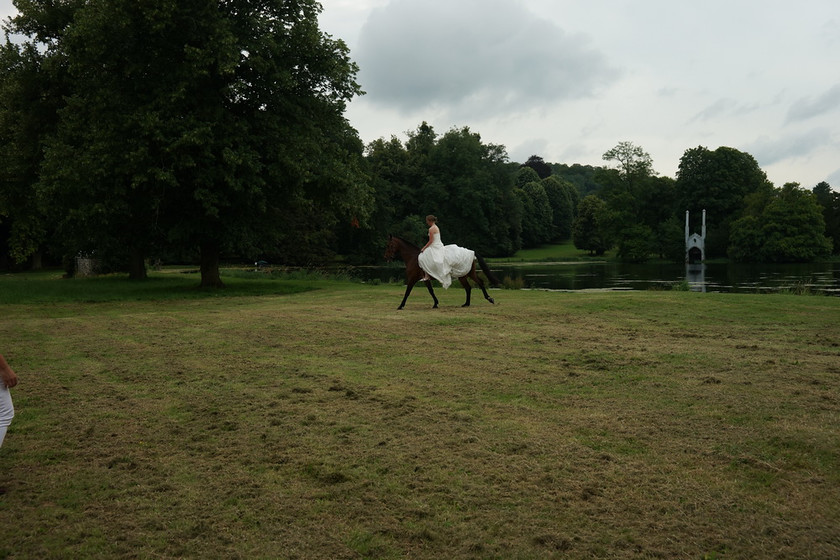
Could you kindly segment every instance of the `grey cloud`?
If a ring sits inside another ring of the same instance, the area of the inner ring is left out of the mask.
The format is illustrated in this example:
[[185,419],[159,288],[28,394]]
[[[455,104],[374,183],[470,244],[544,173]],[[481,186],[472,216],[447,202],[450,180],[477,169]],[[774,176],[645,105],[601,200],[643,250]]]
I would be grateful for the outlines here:
[[533,138],[521,143],[512,149],[509,154],[512,161],[521,162],[527,161],[530,156],[534,155],[543,156],[548,145],[547,139],[539,138]]
[[392,0],[387,6],[374,10],[362,29],[355,57],[360,66],[359,80],[371,100],[407,112],[434,107],[475,114],[490,110],[527,110],[535,106],[592,95],[599,87],[609,84],[617,75],[600,53],[589,46],[584,38],[570,35],[549,21],[541,19],[514,0]]
[[692,117],[688,122],[694,122],[712,120],[721,117],[739,116],[748,114],[759,108],[755,105],[747,105],[740,103],[730,98],[721,98],[709,105]]
[[840,168],[839,168],[829,175],[826,180],[833,189],[834,190],[840,192],[840,176]]
[[737,104],[734,100],[726,98],[719,99],[696,114],[689,122],[702,121],[713,119],[733,111]]
[[807,156],[817,149],[834,143],[831,132],[826,128],[816,128],[802,134],[785,136],[773,139],[762,138],[746,148],[747,152],[752,154],[763,167],[788,159]]
[[821,95],[814,99],[810,98],[800,99],[791,106],[788,112],[787,121],[790,122],[804,120],[822,115],[840,107],[840,84],[837,84]]

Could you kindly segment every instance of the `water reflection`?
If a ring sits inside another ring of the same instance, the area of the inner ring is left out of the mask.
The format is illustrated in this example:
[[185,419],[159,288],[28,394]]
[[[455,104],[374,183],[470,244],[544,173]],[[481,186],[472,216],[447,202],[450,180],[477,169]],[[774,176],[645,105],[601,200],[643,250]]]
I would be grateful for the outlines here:
[[840,263],[771,264],[757,265],[727,264],[637,264],[615,263],[567,263],[513,266],[500,265],[494,269],[498,274],[521,279],[525,287],[564,290],[594,289],[627,290],[668,289],[685,282],[693,292],[755,292],[788,290],[822,292],[840,296]]
[[685,279],[690,287],[691,291],[707,292],[705,276],[705,264],[701,263],[686,263]]
[[[808,291],[840,295],[840,263],[770,264],[755,265],[735,264],[638,264],[595,262],[574,263],[490,264],[497,277],[533,289],[568,290],[598,289],[603,290],[635,290],[670,289],[685,282],[693,292],[725,292]],[[365,280],[400,281],[405,277],[402,266],[359,268],[359,273]]]

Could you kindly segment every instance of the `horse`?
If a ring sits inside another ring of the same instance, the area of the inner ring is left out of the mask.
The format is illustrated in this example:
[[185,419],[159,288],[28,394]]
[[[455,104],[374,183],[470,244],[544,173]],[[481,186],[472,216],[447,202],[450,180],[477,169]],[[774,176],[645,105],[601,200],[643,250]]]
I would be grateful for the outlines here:
[[[383,257],[389,262],[399,256],[404,261],[406,269],[406,291],[398,310],[403,309],[407,299],[415,284],[423,278],[425,273],[419,264],[418,259],[420,248],[402,238],[391,235]],[[470,271],[458,279],[466,291],[466,300],[462,307],[470,306],[472,289],[468,279],[471,278],[479,287],[482,291],[486,300],[492,304],[496,302],[490,297],[483,282],[476,274],[475,262],[473,262]],[[499,285],[498,281],[492,274],[486,262],[477,252],[475,256],[482,270],[492,285]],[[426,282],[426,286],[434,302],[433,308],[438,308],[439,302],[434,292],[431,280]]]

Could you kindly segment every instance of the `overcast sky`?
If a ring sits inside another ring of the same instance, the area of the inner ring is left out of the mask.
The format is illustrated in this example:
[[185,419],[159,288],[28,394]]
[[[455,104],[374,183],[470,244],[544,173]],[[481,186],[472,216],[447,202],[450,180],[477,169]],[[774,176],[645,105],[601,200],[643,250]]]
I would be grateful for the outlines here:
[[[795,181],[809,189],[824,179],[840,192],[840,2],[836,0],[584,0],[322,0],[321,29],[346,42],[360,68],[358,80],[367,94],[351,103],[346,116],[365,142],[394,135],[402,139],[425,120],[441,134],[453,127],[467,126],[486,142],[505,145],[512,160],[522,162],[535,153],[549,162],[603,165],[602,154],[623,140],[632,142],[651,154],[655,171],[674,178],[682,155],[688,148],[729,146],[752,154],[776,186]],[[11,0],[0,0],[0,17],[13,12]]]

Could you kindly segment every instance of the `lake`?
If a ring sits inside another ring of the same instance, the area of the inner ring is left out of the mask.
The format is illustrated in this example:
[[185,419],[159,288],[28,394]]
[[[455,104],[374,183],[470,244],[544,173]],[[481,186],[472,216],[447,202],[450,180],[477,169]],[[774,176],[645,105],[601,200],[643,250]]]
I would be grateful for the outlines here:
[[[762,264],[758,265],[719,263],[693,265],[671,264],[637,264],[606,262],[570,262],[566,263],[491,263],[491,268],[501,281],[505,276],[522,283],[523,288],[554,290],[635,290],[666,289],[687,279],[691,290],[701,292],[760,292],[803,289],[840,296],[840,262],[795,264]],[[364,280],[401,281],[404,277],[402,264],[386,267],[368,267],[356,269]]]

